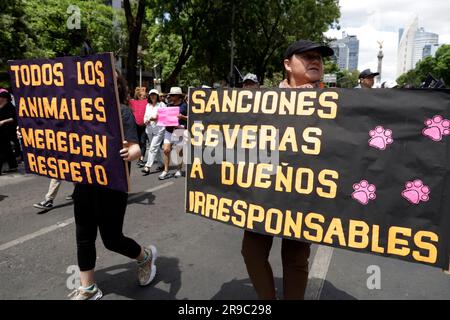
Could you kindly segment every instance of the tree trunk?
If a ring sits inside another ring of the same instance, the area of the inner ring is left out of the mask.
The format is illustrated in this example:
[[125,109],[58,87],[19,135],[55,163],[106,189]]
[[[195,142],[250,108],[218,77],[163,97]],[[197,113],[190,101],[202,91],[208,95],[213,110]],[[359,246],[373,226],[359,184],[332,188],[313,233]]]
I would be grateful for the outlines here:
[[137,61],[138,39],[136,39],[134,34],[132,34],[128,37],[130,37],[129,46],[129,51],[126,68],[127,68],[127,80],[129,88],[131,89],[136,87],[136,75]]
[[176,65],[174,69],[165,82],[165,86],[168,88],[172,87],[177,85],[177,79],[183,67],[189,58],[192,54],[192,46],[188,45],[187,49],[184,44]]
[[144,18],[146,1],[144,0],[139,0],[137,12],[136,17],[133,16],[129,0],[124,0],[124,7],[128,30],[128,46],[127,73],[127,80],[129,88],[132,89],[136,87],[136,73],[138,54],[138,47],[140,35]]

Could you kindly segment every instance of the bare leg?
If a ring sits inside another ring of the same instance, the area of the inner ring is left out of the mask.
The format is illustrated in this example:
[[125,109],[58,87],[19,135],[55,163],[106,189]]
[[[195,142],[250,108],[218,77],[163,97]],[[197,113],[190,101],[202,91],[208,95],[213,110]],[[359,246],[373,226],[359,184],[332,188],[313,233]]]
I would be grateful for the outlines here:
[[170,157],[171,149],[171,144],[165,144],[163,145],[164,153],[164,171],[168,172],[169,171]]
[[180,162],[178,166],[178,170],[181,171],[183,164],[183,150],[181,147],[179,150],[179,160]]
[[81,285],[84,287],[88,287],[94,284],[95,283],[94,276],[94,269],[86,271],[81,271],[80,274]]

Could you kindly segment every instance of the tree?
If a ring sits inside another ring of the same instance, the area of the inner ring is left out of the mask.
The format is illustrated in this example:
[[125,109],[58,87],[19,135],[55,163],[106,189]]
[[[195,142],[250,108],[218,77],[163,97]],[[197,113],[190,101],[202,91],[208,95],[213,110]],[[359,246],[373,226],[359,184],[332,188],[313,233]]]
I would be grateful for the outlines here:
[[138,46],[145,15],[147,2],[146,0],[138,0],[136,16],[133,15],[130,0],[124,0],[123,3],[127,25],[128,35],[128,45],[127,68],[127,77],[128,85],[132,88],[136,86],[136,72],[138,53]]
[[441,78],[445,82],[447,87],[450,87],[450,45],[442,45],[437,51],[435,56],[436,62],[434,66],[433,70],[436,74],[437,77]]
[[[84,41],[88,40],[96,52],[100,52],[111,51],[115,52],[120,49],[116,32],[112,25],[115,14],[111,7],[107,5],[101,0],[86,1],[78,0],[46,0],[42,1],[34,0],[28,0],[25,4],[26,17],[25,18],[30,29],[33,30],[34,45],[27,50],[26,54],[27,58],[48,57],[75,55],[79,55],[81,46]],[[80,21],[79,26],[75,25],[70,25],[68,22],[78,10]]]
[[25,21],[24,16],[25,16],[24,3],[22,0],[8,0],[0,2],[0,87],[8,87],[7,60],[23,58],[27,48],[31,43],[30,35],[31,31]]
[[344,88],[353,88],[358,85],[359,70],[353,70],[352,71],[346,70],[340,70],[337,74],[337,87]]
[[336,74],[340,71],[339,68],[339,67],[336,62],[335,62],[329,58],[326,58],[324,61],[324,74]]
[[442,45],[437,51],[434,57],[429,56],[425,58],[417,63],[415,68],[402,75],[397,79],[397,83],[401,86],[407,86],[418,87],[426,78],[430,73],[436,78],[442,79],[446,84],[448,88],[450,85],[450,45]]
[[[0,4],[0,45],[1,49],[0,70],[6,70],[6,61],[12,59],[31,58],[52,58],[58,56],[79,55],[82,42],[88,39],[95,51],[100,52],[110,51],[115,52],[120,51],[121,43],[118,39],[118,31],[112,27],[112,22],[116,14],[110,6],[104,4],[103,0],[84,1],[80,0],[8,0]],[[79,23],[69,24],[74,14],[79,16]]]
[[[324,32],[331,25],[335,23],[340,15],[337,0],[270,0],[263,2],[256,0],[239,1],[235,0],[214,1],[202,0],[155,0],[157,4],[149,16],[157,22],[150,33],[149,40],[150,45],[149,60],[164,60],[163,74],[168,85],[183,82],[188,74],[193,79],[201,79],[208,83],[227,78],[230,71],[231,32],[235,33],[235,55],[234,64],[244,73],[249,72],[256,73],[262,82],[267,77],[279,76],[282,66],[281,62],[284,51],[290,43],[301,38],[322,41]],[[232,25],[233,2],[235,7],[235,25]]]
[[[151,29],[149,36],[149,41],[150,45],[149,52],[150,60],[164,65],[163,69],[164,83],[166,87],[172,86],[180,82],[179,76],[183,69],[189,62],[193,62],[191,58],[193,54],[199,54],[206,48],[205,44],[212,35],[208,33],[211,29],[207,22],[211,22],[222,7],[221,2],[202,0],[188,0],[184,1],[172,0],[156,0],[154,9],[150,10],[150,19],[157,21]],[[215,43],[221,41],[216,38]],[[199,69],[203,66],[200,62]]]
[[236,20],[240,22],[236,36],[237,64],[249,66],[263,82],[267,72],[269,77],[276,71],[280,69],[284,51],[291,42],[300,39],[309,39],[315,41],[323,41],[323,34],[340,16],[338,1],[332,0],[271,0],[263,2],[256,0],[239,1]]

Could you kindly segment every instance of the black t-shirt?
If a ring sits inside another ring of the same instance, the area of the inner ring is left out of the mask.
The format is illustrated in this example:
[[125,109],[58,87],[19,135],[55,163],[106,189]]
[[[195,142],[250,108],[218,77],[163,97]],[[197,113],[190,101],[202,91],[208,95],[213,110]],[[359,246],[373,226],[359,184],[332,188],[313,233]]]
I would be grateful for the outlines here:
[[[124,138],[127,142],[131,142],[138,143],[139,141],[137,131],[137,127],[134,116],[129,107],[124,105],[121,105],[121,114],[124,134]],[[128,167],[129,173],[131,170],[131,162],[128,162]]]
[[[180,109],[180,114],[187,116],[187,104],[184,102],[180,103],[182,104],[174,105],[168,105],[168,107],[179,107]],[[187,125],[187,121],[179,119],[179,125],[183,125],[186,129]],[[171,133],[174,131],[175,127],[166,127],[166,131],[170,132]]]
[[124,105],[121,105],[121,112],[123,127],[124,135],[124,139],[129,142],[132,142],[139,143],[138,135],[137,132],[137,128],[134,116],[129,107]]

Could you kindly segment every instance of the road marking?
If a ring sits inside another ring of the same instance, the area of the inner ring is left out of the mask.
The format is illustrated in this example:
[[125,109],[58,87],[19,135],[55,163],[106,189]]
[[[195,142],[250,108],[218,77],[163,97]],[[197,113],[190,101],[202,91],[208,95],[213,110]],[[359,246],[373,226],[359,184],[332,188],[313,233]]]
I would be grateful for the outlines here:
[[[60,222],[58,222],[55,224],[41,229],[35,232],[26,235],[6,243],[0,245],[0,252],[5,250],[33,239],[40,236],[44,235],[53,231],[67,226],[74,223],[74,218],[70,218]],[[153,192],[167,187],[175,183],[173,182],[167,182],[163,184],[143,191],[130,197],[129,197],[128,201],[132,200],[141,196],[149,192]]]
[[319,245],[316,252],[309,274],[308,279],[308,284],[305,295],[305,299],[310,300],[319,300],[320,298],[323,287],[329,267],[333,253],[333,247],[323,246]]
[[69,225],[74,222],[74,218],[70,218],[61,222],[59,222],[55,224],[24,236],[12,241],[6,243],[2,245],[0,245],[0,251],[2,251],[35,238],[42,235],[46,234],[50,232],[66,226]]

